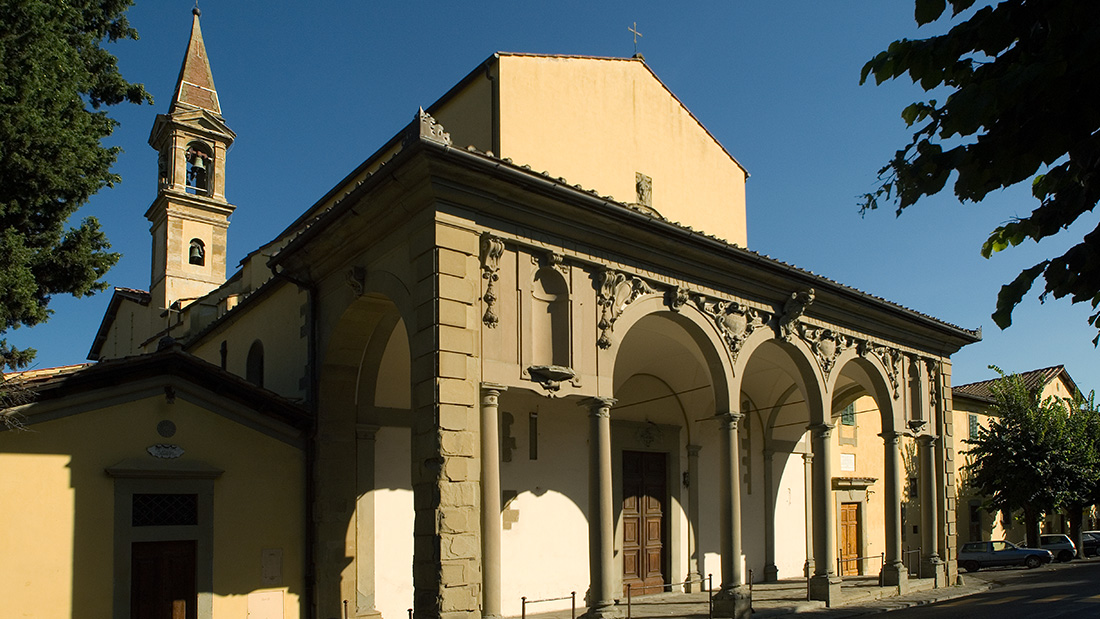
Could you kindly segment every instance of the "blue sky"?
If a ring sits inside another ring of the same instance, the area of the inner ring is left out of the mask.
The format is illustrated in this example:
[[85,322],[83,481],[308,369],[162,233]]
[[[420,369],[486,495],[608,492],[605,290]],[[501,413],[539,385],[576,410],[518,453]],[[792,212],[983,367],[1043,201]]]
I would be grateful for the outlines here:
[[[1013,216],[1028,214],[1035,206],[1026,186],[997,193],[978,204],[959,204],[948,193],[923,202],[896,219],[891,209],[859,217],[857,196],[874,188],[877,171],[909,137],[899,111],[924,93],[906,79],[878,87],[858,84],[861,65],[897,38],[927,36],[946,29],[946,20],[917,30],[909,1],[660,3],[656,2],[338,2],[310,3],[240,0],[202,3],[202,27],[225,117],[238,136],[228,156],[227,197],[238,207],[229,230],[230,264],[271,238],[424,108],[494,51],[630,56],[633,52],[631,23],[642,33],[638,46],[652,69],[751,174],[747,187],[749,248],[968,329],[984,327],[984,340],[954,355],[954,384],[992,378],[989,363],[1017,372],[1064,363],[1085,392],[1100,385],[1086,306],[1028,296],[1009,330],[1001,332],[990,319],[999,286],[1044,257],[1062,252],[1096,224],[1095,217],[1040,245],[1030,243],[984,260],[978,250],[988,232]],[[110,114],[122,123],[108,142],[125,150],[114,167],[124,182],[99,193],[79,214],[98,216],[122,261],[107,277],[111,285],[147,289],[151,240],[143,214],[155,195],[156,155],[146,142],[156,113],[167,110],[190,30],[191,1],[141,0],[128,13],[142,40],[111,45],[126,79],[146,84],[156,105],[113,107]],[[37,368],[84,361],[110,294],[87,298],[55,297],[51,322],[7,334],[13,345],[38,348]]]

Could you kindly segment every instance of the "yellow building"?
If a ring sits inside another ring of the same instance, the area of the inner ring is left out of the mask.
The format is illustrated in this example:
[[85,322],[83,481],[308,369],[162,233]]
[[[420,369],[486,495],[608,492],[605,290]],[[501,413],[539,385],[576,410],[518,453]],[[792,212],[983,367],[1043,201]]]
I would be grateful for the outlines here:
[[[967,484],[966,472],[962,467],[967,463],[966,444],[961,441],[958,447],[959,467],[959,499],[956,518],[959,525],[961,541],[972,541],[1005,539],[1016,542],[1024,540],[1026,534],[1022,525],[1014,525],[1011,515],[983,508],[983,497]],[[998,378],[953,387],[954,401],[954,425],[961,430],[960,436],[963,440],[975,437],[980,428],[988,428],[993,414],[990,409],[995,400],[990,387]],[[1059,365],[1020,373],[1019,377],[1027,389],[1038,392],[1042,400],[1052,397],[1064,401],[1070,411],[1081,392],[1064,367]],[[1069,533],[1069,528],[1065,515],[1048,515],[1044,523],[1044,532]]]
[[[36,401],[22,410],[35,435],[3,436],[2,455],[27,469],[9,492],[40,492],[56,514],[59,546],[43,557],[29,589],[0,593],[33,614],[41,597],[55,598],[61,616],[127,617],[138,578],[127,519],[111,467],[134,458],[151,467],[148,431],[184,407],[196,429],[168,442],[184,451],[175,461],[225,471],[202,488],[210,508],[199,544],[196,598],[167,596],[206,616],[238,617],[278,598],[283,617],[403,617],[465,619],[519,615],[521,598],[557,598],[576,590],[590,617],[615,616],[617,598],[673,587],[697,591],[705,574],[715,574],[717,614],[747,618],[753,580],[805,577],[810,598],[835,601],[844,574],[882,574],[884,583],[904,593],[915,568],[902,558],[903,446],[919,444],[923,574],[940,586],[954,582],[956,530],[950,354],[981,335],[747,250],[745,171],[641,60],[513,54],[492,55],[379,149],[226,278],[228,146],[236,137],[221,112],[196,13],[175,97],[149,138],[161,161],[159,190],[147,212],[154,243],[149,290],[117,289],[88,355],[97,365],[66,371],[70,381],[114,367],[157,369],[151,360],[167,356],[187,366],[196,398],[170,402],[154,375],[143,399],[121,404],[104,393],[59,391],[54,405]],[[109,522],[95,554],[115,577],[113,587],[83,580],[84,484],[64,476],[78,448],[96,453],[97,505]],[[95,426],[96,412],[54,419],[48,405],[114,411],[111,450],[75,441]],[[217,380],[237,386],[254,411],[224,412]],[[44,514],[4,508],[0,526],[11,532],[14,523]],[[269,550],[281,549],[281,584],[268,586]],[[4,567],[22,573],[33,549],[21,544]],[[61,424],[90,424],[65,444]]]

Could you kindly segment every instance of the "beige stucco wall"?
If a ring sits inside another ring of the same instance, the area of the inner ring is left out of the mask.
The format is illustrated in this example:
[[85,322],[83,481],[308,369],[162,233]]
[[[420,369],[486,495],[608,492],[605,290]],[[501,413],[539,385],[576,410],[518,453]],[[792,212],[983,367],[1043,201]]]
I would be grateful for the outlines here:
[[[267,590],[281,592],[285,619],[299,617],[299,597],[303,592],[304,466],[301,450],[201,408],[178,396],[174,404],[166,404],[163,394],[33,425],[29,431],[0,433],[0,496],[6,497],[0,517],[0,589],[4,616],[112,618],[115,482],[103,470],[131,457],[157,462],[145,450],[156,443],[174,443],[186,450],[180,461],[202,462],[226,471],[214,484],[213,566],[213,614],[217,617],[246,617],[249,593]],[[264,588],[260,583],[262,550],[272,548],[282,549],[282,587]],[[174,421],[179,431],[171,439],[159,436],[155,426],[165,419]]]
[[637,202],[636,172],[652,177],[652,206],[667,218],[704,231],[741,246],[747,246],[745,218],[745,172],[639,60],[629,60],[503,55],[499,59],[499,155],[559,178],[626,203]]

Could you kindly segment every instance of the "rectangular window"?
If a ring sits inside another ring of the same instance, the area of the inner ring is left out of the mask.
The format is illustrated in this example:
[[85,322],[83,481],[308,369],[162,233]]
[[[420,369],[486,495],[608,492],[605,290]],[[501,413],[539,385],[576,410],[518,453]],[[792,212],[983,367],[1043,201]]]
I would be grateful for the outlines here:
[[919,499],[919,482],[918,477],[909,477],[909,486],[908,491],[910,500],[915,500]]
[[197,524],[198,498],[196,494],[133,494],[132,499],[132,526],[136,527],[149,526],[189,526]]
[[968,438],[972,439],[976,439],[978,436],[980,428],[980,425],[978,420],[978,416],[974,414],[969,414],[969,431]]
[[841,424],[847,426],[856,426],[854,403],[847,406],[842,412],[841,417]]
[[531,412],[529,416],[529,460],[538,460],[538,412]]

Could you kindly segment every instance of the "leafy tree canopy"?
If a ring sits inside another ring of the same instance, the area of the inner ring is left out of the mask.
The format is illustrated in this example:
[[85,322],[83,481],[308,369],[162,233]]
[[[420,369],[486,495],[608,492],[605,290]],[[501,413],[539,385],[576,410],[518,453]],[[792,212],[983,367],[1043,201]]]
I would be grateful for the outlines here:
[[[905,123],[917,129],[911,140],[879,171],[880,187],[863,198],[860,212],[877,209],[883,202],[895,205],[897,215],[923,197],[939,193],[954,174],[953,191],[960,201],[980,201],[989,193],[1030,179],[1038,205],[1029,216],[1011,220],[992,231],[981,250],[985,257],[1031,238],[1035,242],[1059,232],[1095,207],[1100,196],[1100,82],[1100,5],[1093,0],[1007,0],[978,9],[943,35],[923,39],[895,41],[862,68],[861,83],[873,76],[877,84],[907,74],[926,91],[946,87],[950,92],[946,99],[912,103],[901,112]],[[1041,274],[1046,282],[1040,299],[1070,297],[1073,303],[1088,301],[1095,310],[1100,304],[1100,225],[1064,254],[1037,263],[1000,289],[993,319],[1002,329],[1011,325],[1011,312]],[[971,9],[975,0],[915,0],[915,19],[920,26],[941,19],[950,4],[953,18]],[[1099,311],[1088,322],[1100,329]]]
[[986,497],[988,508],[1009,511],[1023,509],[1027,526],[1027,543],[1034,546],[1038,543],[1038,516],[1044,512],[1089,502],[1100,474],[1096,440],[1098,418],[1091,403],[1074,405],[1073,415],[1063,401],[1053,397],[1041,400],[1040,390],[1030,390],[1018,375],[1007,376],[998,368],[991,366],[1002,377],[989,387],[995,401],[990,410],[992,416],[989,428],[980,430],[976,436],[965,441],[969,446],[967,456],[968,483]]
[[[120,75],[115,57],[100,46],[106,42],[139,38],[123,15],[133,0],[0,0],[0,135],[0,334],[23,325],[32,326],[48,319],[50,296],[61,293],[85,296],[106,288],[102,276],[118,260],[95,218],[86,218],[76,227],[65,228],[67,219],[100,189],[121,181],[110,169],[120,149],[103,147],[101,140],[111,134],[116,124],[101,107],[123,102],[140,103],[153,101],[142,85],[127,82]],[[0,338],[0,369],[24,367],[35,354],[31,349],[16,350]]]

